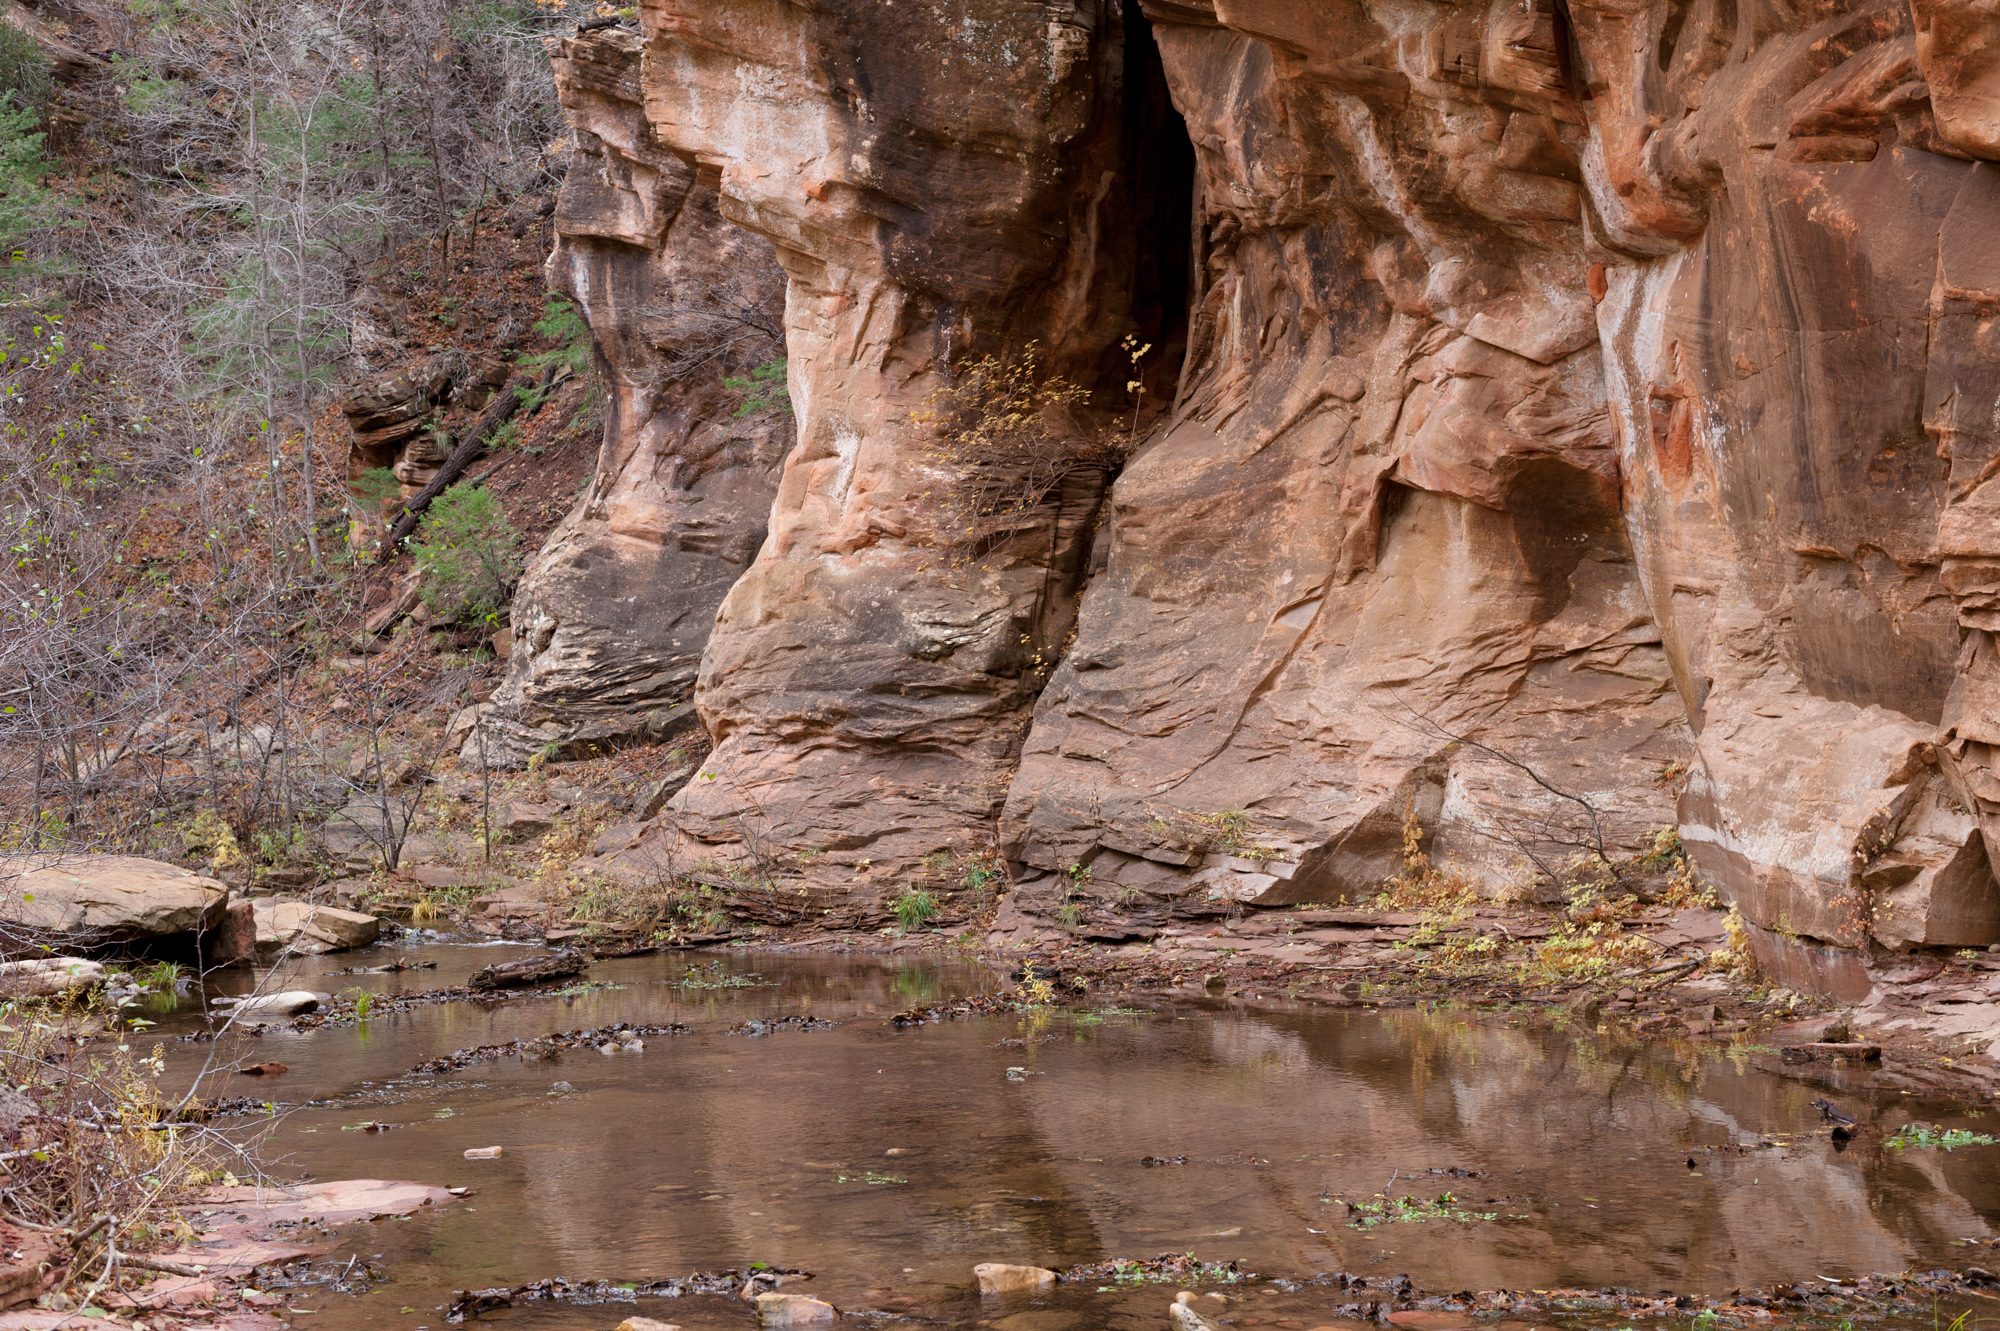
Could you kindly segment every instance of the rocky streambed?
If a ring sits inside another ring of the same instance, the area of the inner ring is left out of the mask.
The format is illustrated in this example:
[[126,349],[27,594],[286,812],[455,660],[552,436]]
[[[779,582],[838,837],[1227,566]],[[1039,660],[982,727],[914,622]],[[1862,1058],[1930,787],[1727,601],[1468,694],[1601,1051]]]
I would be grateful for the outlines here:
[[[434,995],[527,948],[420,941],[296,961],[258,985],[342,993],[340,1021],[273,1021],[259,1033],[187,1041],[206,1021],[198,1000],[160,1018],[173,1071],[207,1065],[231,1131],[256,1136],[276,1173],[398,1179],[471,1190],[450,1207],[346,1230],[335,1253],[281,1277],[294,1324],[338,1331],[465,1324],[584,1331],[640,1314],[690,1328],[755,1326],[755,1293],[810,1296],[853,1320],[1026,1331],[1167,1327],[1174,1293],[1192,1291],[1194,1313],[1223,1325],[1296,1329],[1387,1320],[1404,1326],[1685,1324],[1692,1317],[1917,1326],[1988,1311],[1982,1267],[2000,1267],[2000,1152],[1978,1107],[1896,1089],[1865,1064],[1791,1063],[1755,1038],[1706,1045],[1568,1028],[1545,1017],[1103,997],[1033,1005],[1001,973],[968,962],[806,955],[662,954],[596,962],[584,977],[501,999],[398,1002],[396,993]],[[983,1262],[1042,1267],[1062,1275],[1054,1284],[982,1298],[972,1269]]]

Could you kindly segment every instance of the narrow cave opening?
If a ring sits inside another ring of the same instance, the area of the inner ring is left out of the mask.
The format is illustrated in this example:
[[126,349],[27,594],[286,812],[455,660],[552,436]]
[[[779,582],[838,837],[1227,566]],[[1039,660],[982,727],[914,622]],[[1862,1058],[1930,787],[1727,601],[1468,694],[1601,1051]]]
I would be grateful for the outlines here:
[[[1172,402],[1187,349],[1195,219],[1196,157],[1185,121],[1174,105],[1156,36],[1138,0],[1123,0],[1123,125],[1121,174],[1129,224],[1126,241],[1132,248],[1130,311],[1135,335],[1153,347],[1143,367],[1148,398],[1156,402]],[[1121,355],[1118,383],[1129,376]]]

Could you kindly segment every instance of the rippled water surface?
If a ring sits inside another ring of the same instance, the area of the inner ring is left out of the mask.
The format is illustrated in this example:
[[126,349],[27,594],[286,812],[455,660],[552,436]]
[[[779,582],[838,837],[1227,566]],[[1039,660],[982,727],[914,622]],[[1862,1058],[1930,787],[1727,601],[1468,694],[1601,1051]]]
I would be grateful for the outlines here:
[[[826,958],[662,955],[596,964],[591,992],[377,1014],[361,1025],[241,1041],[216,1055],[287,1064],[279,1078],[223,1077],[216,1092],[271,1096],[285,1108],[267,1143],[277,1173],[406,1179],[476,1190],[442,1213],[355,1227],[340,1252],[376,1261],[386,1279],[361,1296],[294,1289],[295,1325],[339,1331],[440,1325],[452,1291],[563,1276],[639,1281],[762,1262],[814,1272],[804,1291],[842,1307],[1008,1331],[1161,1327],[1173,1286],[1065,1286],[1054,1296],[982,1306],[969,1290],[974,1262],[1052,1265],[1186,1252],[1275,1277],[1406,1273],[1432,1291],[1582,1285],[1718,1294],[1738,1287],[1980,1262],[2000,1201],[2000,1146],[1943,1153],[1885,1149],[1885,1131],[1911,1118],[1979,1129],[1965,1109],[1871,1089],[1869,1073],[1783,1065],[1769,1050],[1709,1051],[1557,1029],[1539,1020],[1431,1012],[1197,1006],[1047,1010],[893,1028],[891,1013],[1000,986],[994,973],[969,965]],[[287,987],[425,989],[456,982],[509,949],[430,944],[303,961],[282,979]],[[643,1051],[490,1061],[442,1075],[409,1076],[411,1067],[455,1049],[619,1022],[686,1024],[691,1033],[650,1038]],[[542,1305],[497,1312],[479,1326],[606,1330],[635,1310],[693,1328],[751,1326],[749,1308],[734,1299],[690,1298],[633,1305]],[[1209,1312],[1241,1326],[1317,1327],[1340,1298],[1322,1289],[1288,1290],[1231,1286]],[[1347,1203],[1386,1194],[1435,1200],[1465,1216],[1357,1228]],[[1872,1128],[1836,1153],[1810,1103],[1827,1095]],[[404,956],[435,961],[436,970],[353,978],[336,971]],[[793,1014],[839,1022],[832,1029],[731,1033],[745,1023]],[[169,1068],[186,1077],[206,1049],[174,1043]],[[466,1161],[465,1149],[498,1145],[500,1160]]]

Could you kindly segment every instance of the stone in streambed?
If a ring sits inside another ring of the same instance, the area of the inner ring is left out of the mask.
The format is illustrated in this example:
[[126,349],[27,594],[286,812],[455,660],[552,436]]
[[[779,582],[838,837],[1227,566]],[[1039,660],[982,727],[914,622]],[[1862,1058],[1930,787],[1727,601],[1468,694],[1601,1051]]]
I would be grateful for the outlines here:
[[626,1319],[619,1324],[614,1331],[681,1331],[680,1326],[650,1318],[634,1316]]
[[785,1327],[821,1324],[834,1321],[838,1316],[837,1309],[823,1301],[802,1295],[775,1293],[757,1295],[755,1302],[760,1325],[766,1327]]
[[327,995],[308,991],[283,991],[277,993],[251,996],[235,1002],[229,1009],[232,1015],[255,1013],[280,1016],[295,1015],[314,1011],[329,999]]
[[104,964],[83,958],[55,956],[0,963],[0,996],[12,998],[42,998],[66,996],[91,990],[103,984],[108,976]]
[[1175,1301],[1169,1306],[1169,1320],[1175,1331],[1221,1331],[1217,1324],[1190,1306],[1194,1297],[1191,1292],[1183,1291],[1176,1295]]
[[972,1269],[982,1295],[989,1296],[1039,1291],[1050,1287],[1058,1280],[1055,1271],[1039,1267],[998,1263],[982,1263]]
[[378,917],[335,907],[285,899],[260,899],[253,902],[257,952],[266,960],[285,952],[314,955],[363,947],[377,940],[382,925]]
[[488,1147],[468,1148],[463,1153],[463,1158],[470,1160],[484,1160],[500,1158],[504,1153],[504,1149],[501,1145]]

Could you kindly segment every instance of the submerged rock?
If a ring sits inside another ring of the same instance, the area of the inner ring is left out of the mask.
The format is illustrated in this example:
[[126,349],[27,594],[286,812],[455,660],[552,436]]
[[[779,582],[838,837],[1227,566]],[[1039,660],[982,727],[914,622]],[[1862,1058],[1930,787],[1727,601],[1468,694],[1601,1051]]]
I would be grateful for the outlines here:
[[1181,1291],[1169,1308],[1169,1320],[1175,1331],[1221,1331],[1216,1323],[1198,1312],[1191,1306],[1193,1295],[1186,1291]]
[[981,1293],[988,1296],[1043,1290],[1051,1287],[1057,1282],[1057,1272],[1035,1266],[995,1263],[982,1263],[972,1268]]
[[628,1318],[618,1324],[614,1331],[682,1331],[678,1325],[665,1322],[650,1318],[636,1316]]
[[785,1327],[811,1325],[832,1322],[839,1316],[837,1310],[829,1303],[804,1295],[777,1293],[758,1294],[755,1303],[760,1325],[767,1327]]

